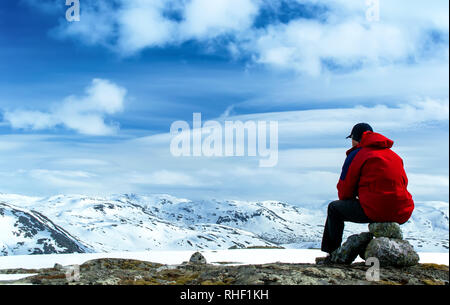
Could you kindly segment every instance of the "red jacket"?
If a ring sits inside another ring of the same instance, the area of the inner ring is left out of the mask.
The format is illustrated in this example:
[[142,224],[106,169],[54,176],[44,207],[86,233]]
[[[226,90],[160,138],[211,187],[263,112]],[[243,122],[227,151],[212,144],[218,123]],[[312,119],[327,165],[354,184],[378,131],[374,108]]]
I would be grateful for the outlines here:
[[361,206],[368,217],[375,222],[396,222],[401,224],[407,221],[410,217],[414,208],[414,203],[411,195],[407,190],[408,180],[403,165],[402,159],[394,152],[390,149],[393,145],[393,141],[378,133],[367,131],[363,135],[360,143],[347,151],[347,155],[337,187],[339,200],[353,199],[358,196]]

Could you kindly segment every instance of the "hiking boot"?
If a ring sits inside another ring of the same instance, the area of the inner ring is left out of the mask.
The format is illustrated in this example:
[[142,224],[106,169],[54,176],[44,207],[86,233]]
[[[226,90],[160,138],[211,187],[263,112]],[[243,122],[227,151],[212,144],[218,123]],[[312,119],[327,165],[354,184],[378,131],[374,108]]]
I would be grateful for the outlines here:
[[329,255],[325,257],[317,257],[315,260],[317,265],[329,265],[333,264],[332,260],[331,259],[331,255]]

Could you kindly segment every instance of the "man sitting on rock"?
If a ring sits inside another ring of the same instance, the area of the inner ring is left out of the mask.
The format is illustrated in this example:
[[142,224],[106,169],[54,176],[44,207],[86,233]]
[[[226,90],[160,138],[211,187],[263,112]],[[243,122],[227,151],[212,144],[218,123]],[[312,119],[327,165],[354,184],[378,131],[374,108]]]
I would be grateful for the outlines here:
[[[414,208],[414,203],[411,195],[407,190],[408,179],[404,170],[402,159],[390,149],[394,142],[379,133],[375,133],[370,125],[365,123],[359,123],[353,127],[351,133],[347,138],[352,138],[352,148],[347,151],[347,155],[337,187],[339,200],[331,202],[328,206],[328,213],[323,235],[321,250],[331,254],[341,245],[345,221],[359,223],[390,222],[405,223],[410,217]],[[332,262],[330,255],[322,263]]]

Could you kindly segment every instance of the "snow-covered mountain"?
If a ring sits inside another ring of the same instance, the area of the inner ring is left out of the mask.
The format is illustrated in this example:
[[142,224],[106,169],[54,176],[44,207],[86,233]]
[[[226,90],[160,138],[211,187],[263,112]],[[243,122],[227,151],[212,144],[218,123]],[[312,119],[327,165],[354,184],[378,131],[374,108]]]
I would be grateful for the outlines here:
[[39,254],[62,253],[82,253],[87,251],[88,248],[62,228],[55,224],[45,216],[38,212],[12,206],[5,203],[0,203],[0,255],[23,254]]
[[[326,215],[326,203],[315,208],[299,207],[280,202],[270,201],[257,202],[245,201],[195,201],[177,198],[169,195],[116,195],[105,197],[93,197],[77,195],[61,195],[43,198],[4,194],[0,194],[0,255],[43,253],[134,251],[140,251],[157,249],[176,250],[226,249],[230,247],[267,246],[281,245],[290,248],[319,248]],[[448,203],[436,202],[427,203],[416,203],[416,208],[410,221],[402,226],[404,236],[420,251],[448,252]],[[367,224],[347,224],[344,234],[344,238],[351,234],[367,231]],[[27,229],[17,235],[18,227],[23,226],[24,218],[28,216]],[[46,244],[41,246],[43,238],[46,238]],[[37,232],[30,235],[23,232]]]

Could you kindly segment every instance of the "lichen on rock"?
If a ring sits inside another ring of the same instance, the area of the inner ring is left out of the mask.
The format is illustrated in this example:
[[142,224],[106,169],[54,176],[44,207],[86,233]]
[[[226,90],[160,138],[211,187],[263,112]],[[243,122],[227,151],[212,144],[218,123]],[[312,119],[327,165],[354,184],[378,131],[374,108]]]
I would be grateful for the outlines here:
[[192,264],[206,264],[206,258],[199,252],[195,252],[190,258],[189,263]]
[[366,247],[373,238],[372,233],[368,232],[363,232],[363,233],[351,235],[338,249],[331,254],[331,261],[335,263],[350,264],[355,260],[358,255],[365,252]]
[[395,266],[399,267],[410,266],[416,265],[419,261],[419,257],[412,246],[408,241],[403,240],[384,237],[380,237],[372,240],[368,245],[366,249],[365,256],[367,258],[372,257],[376,257],[379,261],[381,266]]
[[396,239],[403,239],[403,235],[399,224],[394,222],[382,222],[380,223],[373,223],[369,224],[369,231],[376,237],[384,237]]

